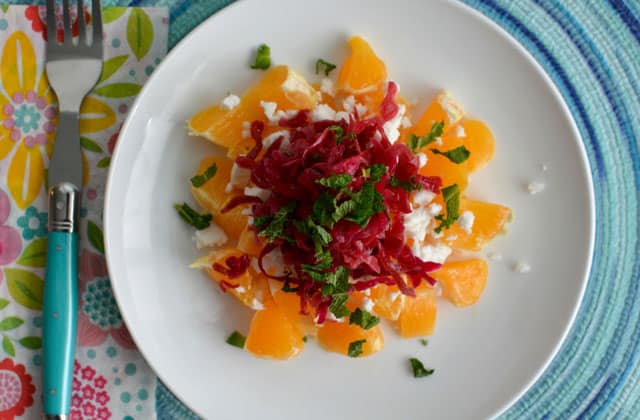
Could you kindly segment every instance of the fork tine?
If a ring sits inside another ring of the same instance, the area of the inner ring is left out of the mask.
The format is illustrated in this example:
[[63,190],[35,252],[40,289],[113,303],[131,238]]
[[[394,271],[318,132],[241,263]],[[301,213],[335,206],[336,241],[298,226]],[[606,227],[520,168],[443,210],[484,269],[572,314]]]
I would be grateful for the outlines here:
[[92,0],[92,9],[93,43],[102,43],[102,31],[103,33],[102,24],[101,9],[100,0]]
[[55,0],[47,0],[46,5],[47,34],[48,44],[54,45],[57,41],[56,18],[55,4]]
[[63,43],[72,43],[72,35],[71,24],[70,11],[69,0],[63,0],[63,18],[64,36]]
[[86,27],[83,0],[77,0],[77,9],[78,23],[78,27],[79,41],[81,44],[86,42]]

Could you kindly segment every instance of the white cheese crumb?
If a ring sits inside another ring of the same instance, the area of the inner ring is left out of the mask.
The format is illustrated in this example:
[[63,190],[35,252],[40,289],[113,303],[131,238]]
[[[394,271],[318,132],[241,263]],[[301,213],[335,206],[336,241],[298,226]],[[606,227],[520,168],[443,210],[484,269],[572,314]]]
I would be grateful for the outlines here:
[[[245,207],[247,208],[243,208],[240,213],[241,215],[245,215],[250,216],[252,213],[252,211],[250,207]],[[246,189],[244,190],[246,191]],[[246,192],[244,193],[246,194]]]
[[404,215],[404,220],[405,234],[409,237],[414,239],[414,243],[419,243],[425,239],[432,217],[428,210],[422,207],[419,207]]
[[235,288],[235,291],[239,293],[243,293],[247,290],[242,286],[238,286],[240,287]]
[[311,114],[311,118],[314,122],[318,121],[327,120],[336,120],[336,111],[326,104],[318,104],[313,110]]
[[370,296],[370,289],[365,289],[363,292],[364,295],[366,296]]
[[348,123],[350,120],[350,115],[348,112],[342,111],[338,111],[340,112],[337,112],[334,119],[337,121],[343,120]]
[[258,299],[254,298],[253,299],[251,304],[251,308],[255,310],[262,310],[264,309],[264,305]]
[[445,234],[441,231],[442,232],[437,232],[434,230],[433,232],[432,230],[431,236],[436,239],[439,239],[443,237],[444,235]]
[[475,220],[475,216],[473,212],[469,211],[464,211],[460,216],[456,222],[467,234],[471,234],[472,228]]
[[502,261],[503,257],[502,253],[491,251],[487,253],[487,256],[490,260],[498,262],[498,261]]
[[228,193],[234,188],[244,188],[250,180],[251,172],[249,169],[239,167],[236,163],[234,163],[231,170],[230,179],[226,189]]
[[435,195],[433,192],[425,190],[421,190],[419,191],[414,191],[412,194],[413,203],[419,206],[425,206],[431,202],[435,197]]
[[349,95],[346,99],[343,100],[343,110],[349,113],[352,113],[354,109],[356,103],[355,99],[353,95]]
[[534,195],[544,191],[545,187],[546,187],[544,183],[535,181],[534,182],[530,182],[527,187],[529,194]]
[[412,126],[412,122],[411,121],[408,117],[404,116],[402,119],[402,120],[401,124],[403,128],[408,128]]
[[227,242],[228,238],[225,233],[220,227],[213,223],[210,223],[209,227],[201,230],[196,230],[193,239],[195,240],[197,249],[201,249],[207,247],[215,247],[220,246]]
[[274,102],[260,101],[260,105],[263,109],[264,114],[267,118],[269,121],[273,121],[275,117],[276,109],[277,111],[277,103]]
[[388,121],[383,124],[383,129],[387,137],[391,143],[395,143],[400,135],[399,129],[406,109],[405,105],[399,105],[398,110],[396,114],[392,119]]
[[372,312],[375,305],[373,301],[370,299],[366,297],[363,300],[363,309],[366,311],[371,313]]
[[282,131],[277,131],[269,135],[263,139],[262,144],[263,149],[267,149],[280,137],[284,137],[283,142],[289,140],[290,135],[289,131],[285,130],[280,130]]
[[389,294],[389,298],[391,302],[393,302],[397,299],[402,295],[402,293],[398,291],[397,291]]
[[428,210],[431,216],[437,216],[442,210],[442,205],[441,205],[437,203],[433,203],[428,206]]
[[224,98],[221,103],[222,107],[228,110],[231,110],[240,104],[240,98],[236,95],[232,94],[230,94]]
[[453,124],[460,120],[464,114],[464,110],[458,101],[454,98],[450,92],[446,91],[436,97],[438,101],[447,116],[447,124]]
[[333,321],[340,323],[344,322],[344,318],[337,318],[331,311],[327,311],[327,313],[326,318]]
[[461,138],[466,137],[466,133],[464,128],[462,125],[458,125],[456,128],[456,137]]
[[326,77],[321,80],[321,84],[320,91],[327,94],[328,95],[333,97],[335,94],[335,89],[333,81],[330,78]]
[[514,265],[513,270],[514,272],[521,273],[521,274],[528,273],[531,271],[531,267],[528,263],[523,261],[519,261]]
[[449,241],[453,241],[457,240],[458,236],[454,234],[447,236],[446,240]]
[[271,191],[269,190],[258,187],[245,187],[244,192],[245,196],[252,196],[260,198],[262,201],[266,201],[271,195]]
[[282,253],[278,247],[272,251],[264,256],[262,260],[262,264],[266,272],[273,276],[281,276],[285,275],[285,267]]
[[433,245],[428,245],[422,246],[414,242],[412,249],[413,254],[424,261],[429,261],[439,263],[444,263],[451,253],[452,249],[448,246],[440,243]]
[[441,137],[437,137],[435,140],[435,144],[439,146],[442,146],[443,145],[443,141]]
[[419,163],[419,167],[421,168],[425,166],[427,164],[428,160],[427,155],[423,153],[417,153],[416,156],[418,157]]
[[368,110],[367,106],[359,103],[355,103],[355,108],[359,116],[362,117],[366,114]]

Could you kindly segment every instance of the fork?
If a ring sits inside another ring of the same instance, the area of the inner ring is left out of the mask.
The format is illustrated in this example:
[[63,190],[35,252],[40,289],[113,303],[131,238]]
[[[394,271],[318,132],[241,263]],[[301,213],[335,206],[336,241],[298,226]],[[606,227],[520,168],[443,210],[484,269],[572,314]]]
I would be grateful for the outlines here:
[[69,0],[63,0],[63,42],[58,44],[56,23],[55,0],[47,0],[46,7],[47,32],[46,55],[46,72],[50,85],[57,95],[59,107],[58,124],[53,152],[49,167],[49,228],[44,291],[43,318],[43,385],[44,411],[47,419],[67,419],[70,411],[73,365],[75,349],[78,301],[77,265],[80,197],[82,185],[82,162],[79,135],[79,112],[82,101],[95,85],[100,75],[102,67],[102,25],[100,0],[92,0],[92,35],[90,40],[85,21],[83,0],[77,0],[78,16],[78,40],[74,43]]

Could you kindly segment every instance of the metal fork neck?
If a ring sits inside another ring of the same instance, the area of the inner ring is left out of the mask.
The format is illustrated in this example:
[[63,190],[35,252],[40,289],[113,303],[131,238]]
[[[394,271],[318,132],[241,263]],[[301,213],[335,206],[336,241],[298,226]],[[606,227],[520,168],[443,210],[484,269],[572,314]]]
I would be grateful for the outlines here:
[[49,193],[49,224],[48,228],[50,232],[77,232],[79,224],[80,193],[76,186],[70,183],[64,182],[50,188]]

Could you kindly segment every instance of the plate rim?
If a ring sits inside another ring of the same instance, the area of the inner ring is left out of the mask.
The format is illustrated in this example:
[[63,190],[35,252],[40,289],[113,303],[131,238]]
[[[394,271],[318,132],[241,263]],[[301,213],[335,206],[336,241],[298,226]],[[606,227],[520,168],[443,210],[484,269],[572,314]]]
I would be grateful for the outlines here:
[[[511,399],[493,410],[489,418],[495,418],[503,414],[523,397],[543,375],[557,356],[562,346],[566,341],[575,323],[579,311],[582,305],[587,286],[591,280],[594,260],[597,212],[593,173],[586,149],[586,143],[578,128],[576,121],[568,105],[559,88],[541,64],[527,48],[503,27],[479,10],[459,0],[433,0],[442,3],[446,3],[457,9],[461,13],[466,13],[488,27],[517,50],[527,61],[550,89],[551,93],[559,104],[563,115],[569,123],[570,130],[579,141],[579,157],[586,175],[588,198],[588,227],[589,231],[588,258],[581,276],[580,289],[572,308],[571,315],[554,347],[534,374]],[[113,292],[119,307],[123,321],[128,329],[137,349],[158,379],[184,406],[201,417],[206,418],[205,414],[198,411],[186,402],[181,392],[165,380],[139,343],[126,313],[122,310],[120,293],[111,275],[112,268],[110,232],[112,223],[109,208],[113,187],[114,169],[119,161],[121,141],[118,141],[112,154],[105,190],[103,208],[103,226],[105,257]],[[177,54],[213,21],[221,18],[236,8],[253,0],[236,0],[207,17],[189,32],[175,45],[168,52],[156,69],[145,82],[130,108],[120,130],[120,135],[127,132],[144,96],[147,92],[150,85],[161,69],[167,66]]]

